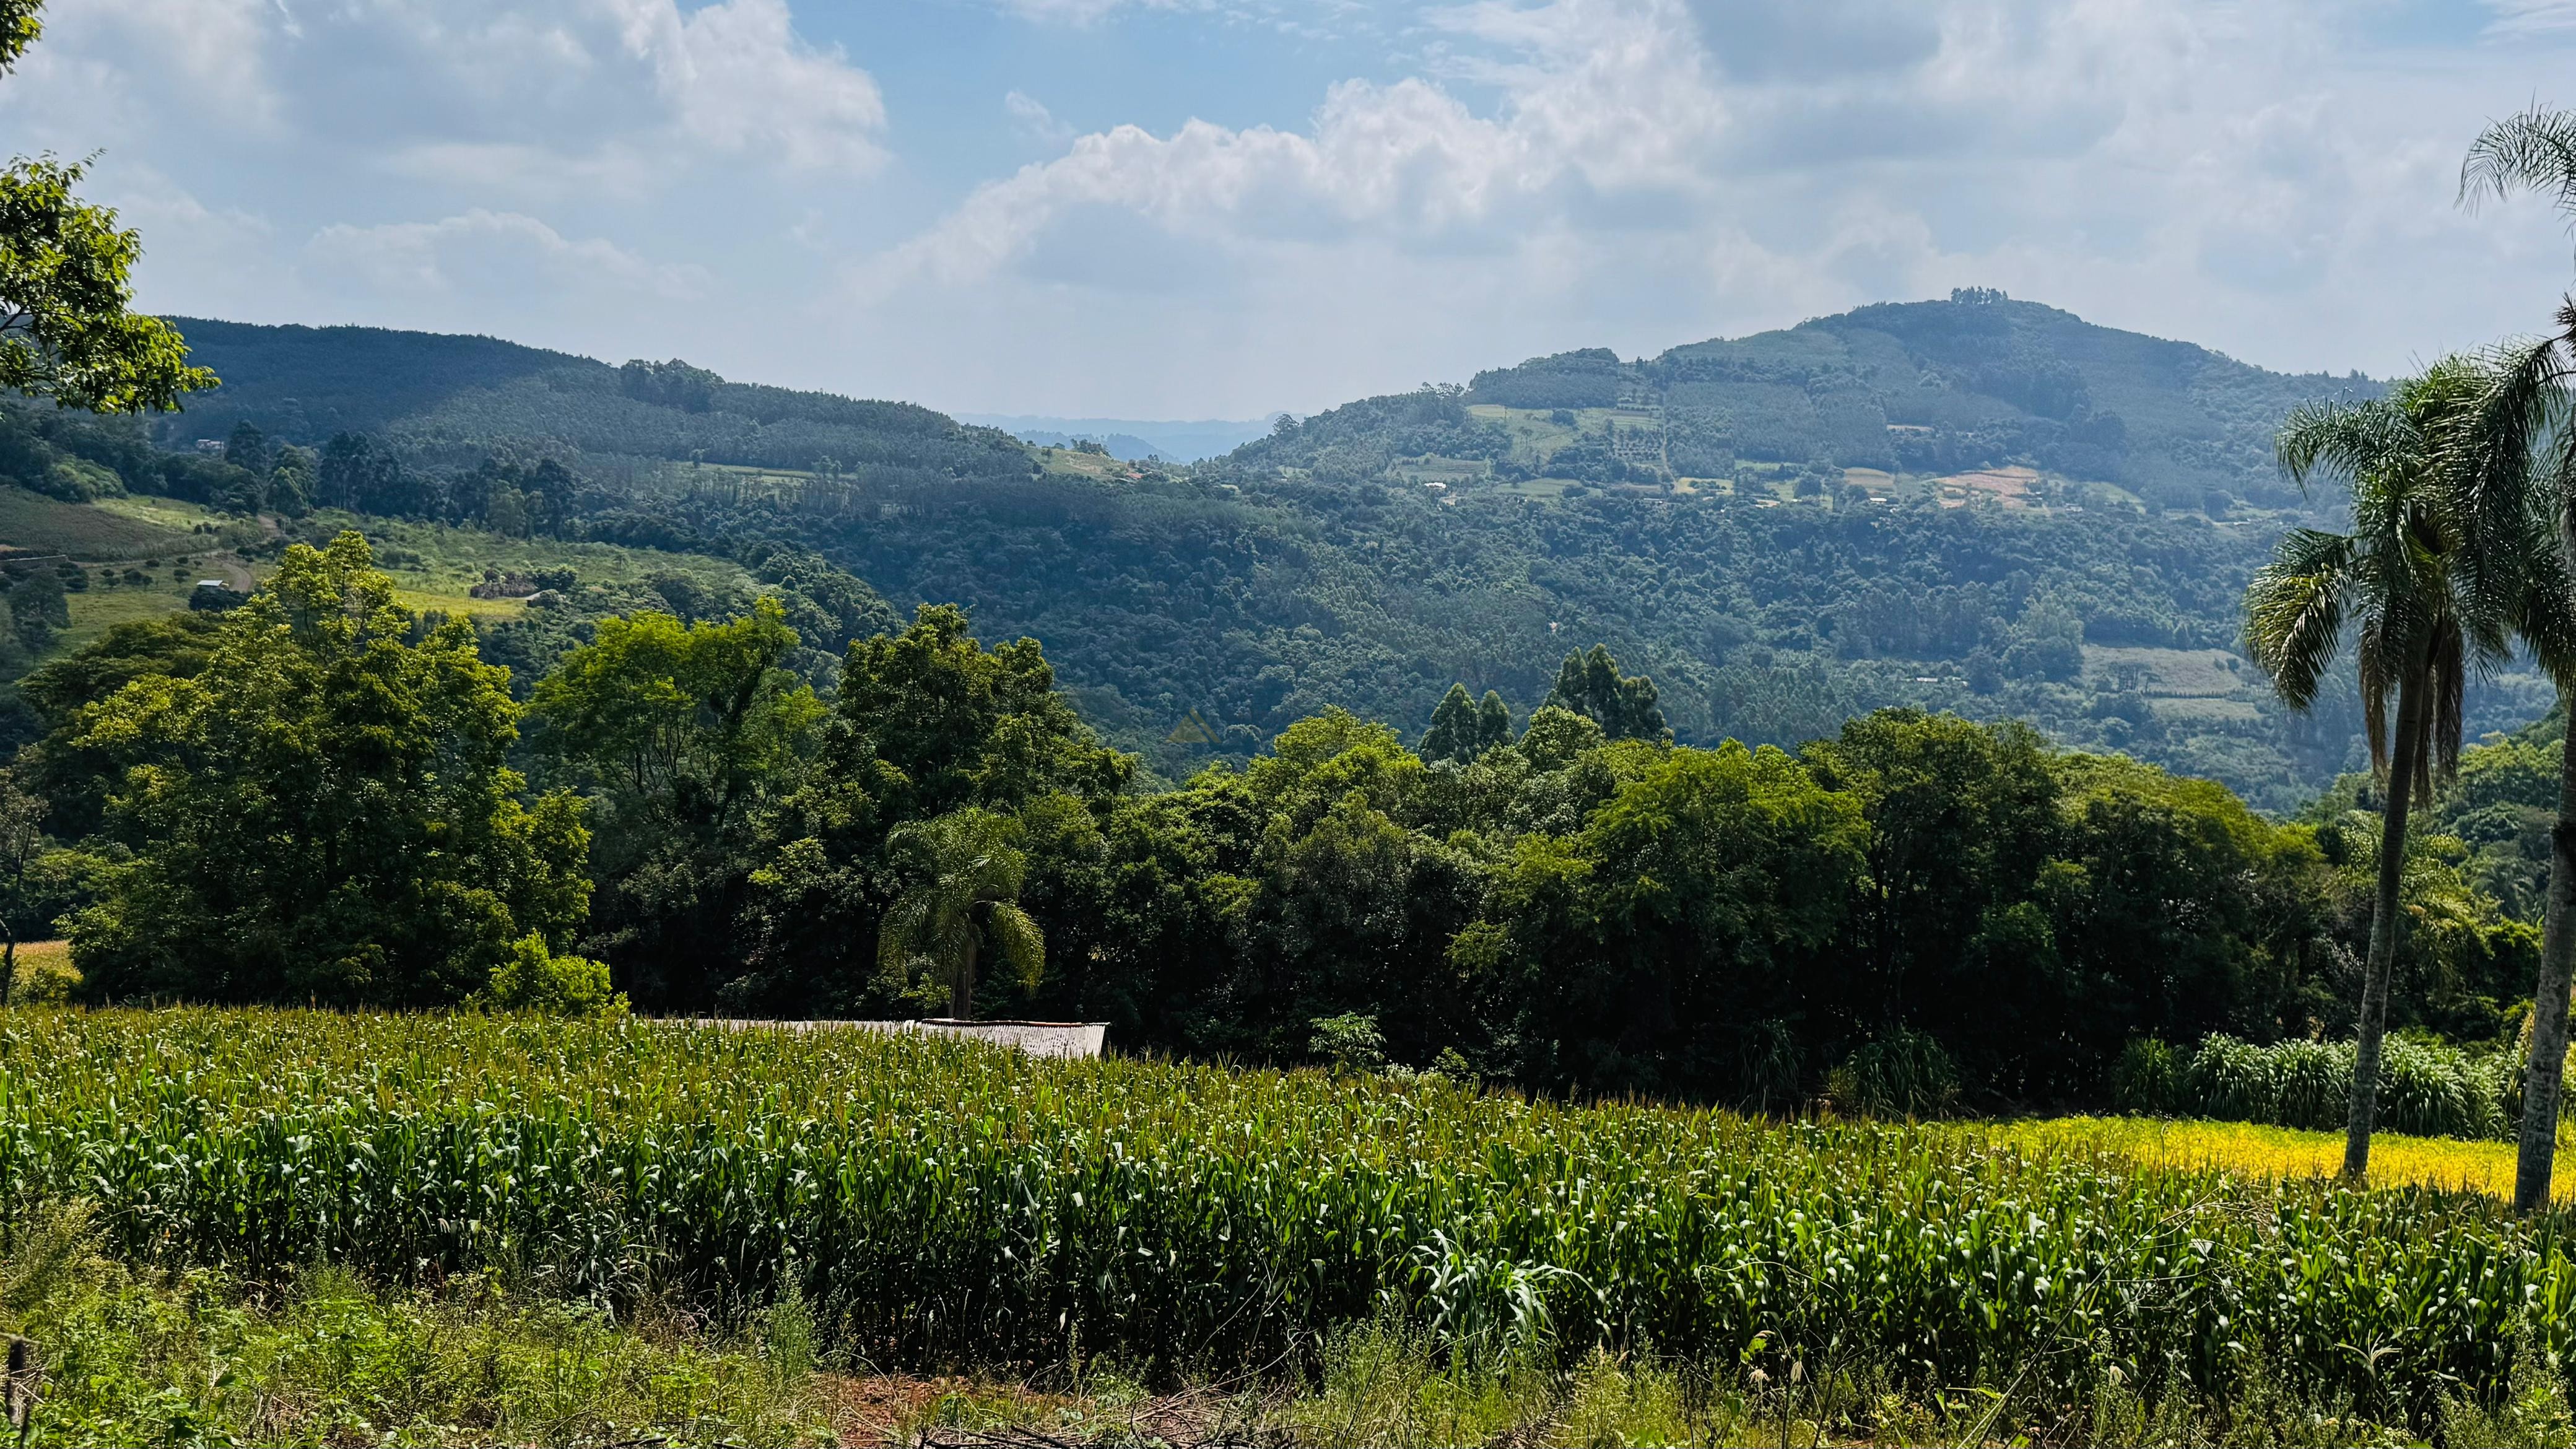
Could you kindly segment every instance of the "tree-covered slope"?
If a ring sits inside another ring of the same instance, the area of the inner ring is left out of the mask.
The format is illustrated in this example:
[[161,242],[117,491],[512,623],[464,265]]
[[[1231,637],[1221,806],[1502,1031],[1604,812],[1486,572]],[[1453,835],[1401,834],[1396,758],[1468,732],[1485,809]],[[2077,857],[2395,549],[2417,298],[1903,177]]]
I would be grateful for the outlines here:
[[[748,557],[793,542],[866,579],[900,612],[921,601],[965,603],[984,637],[1034,636],[1090,717],[1173,779],[1212,755],[1244,756],[1293,721],[1335,704],[1417,733],[1453,682],[1533,708],[1566,651],[1600,642],[1657,680],[1678,738],[1799,742],[1873,707],[1904,704],[2030,719],[2068,745],[2117,749],[2227,783],[2268,808],[2291,809],[2355,759],[2356,713],[2331,698],[2309,719],[2284,714],[2237,651],[2240,589],[2291,515],[2246,504],[2295,502],[2268,465],[2269,429],[2299,399],[2374,387],[2362,378],[2287,377],[1987,292],[1940,302],[1877,306],[1740,341],[1699,343],[1635,363],[1596,349],[1478,375],[1473,384],[1357,401],[1188,469],[1046,450],[912,406],[738,384],[680,363],[610,365],[478,338],[191,323],[190,340],[227,383],[165,439],[204,438],[238,421],[319,449],[303,485],[312,502],[502,532]],[[2507,677],[2472,696],[2475,728],[2512,728],[2541,707],[2536,683]],[[146,490],[187,492],[195,475],[174,460],[165,483],[84,442]],[[259,496],[257,483],[206,484],[207,501]],[[332,442],[315,418],[370,435]]]
[[[2203,509],[2214,493],[2274,506],[2296,501],[2270,463],[2270,430],[2284,411],[2304,399],[2378,391],[2368,378],[2276,374],[2192,345],[2091,324],[2065,311],[1970,289],[1943,301],[1880,304],[1741,339],[1704,341],[1625,363],[1607,349],[1583,349],[1478,373],[1466,391],[1371,400],[1335,410],[1239,451],[1243,464],[1345,471],[1431,455],[1489,462],[1502,478],[1531,471],[1597,483],[1769,477],[1781,466],[1935,476],[2020,465],[2062,479],[2111,484],[2154,505]],[[1625,468],[1596,440],[1624,433],[1632,443]],[[1567,432],[1555,437],[1526,415],[1550,415]]]
[[215,369],[223,386],[191,400],[186,414],[162,425],[166,442],[222,438],[244,421],[283,441],[315,446],[342,432],[381,435],[421,463],[469,466],[498,446],[536,455],[572,453],[592,458],[728,463],[819,472],[835,477],[878,474],[1005,476],[1031,471],[1027,450],[997,429],[971,428],[921,406],[734,382],[679,361],[608,363],[490,339],[353,327],[264,326],[177,318],[197,362]]

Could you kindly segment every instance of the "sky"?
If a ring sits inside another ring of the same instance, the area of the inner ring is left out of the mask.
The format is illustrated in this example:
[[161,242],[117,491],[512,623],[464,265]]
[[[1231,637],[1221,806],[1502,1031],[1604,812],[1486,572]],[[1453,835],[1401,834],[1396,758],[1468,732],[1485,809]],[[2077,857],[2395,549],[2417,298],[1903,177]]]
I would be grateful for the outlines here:
[[2381,373],[2543,323],[2576,271],[2567,220],[2533,197],[2466,210],[2455,202],[2461,153],[2485,122],[2536,103],[2576,106],[2576,0],[717,0],[53,0],[43,41],[0,86],[0,149],[96,157],[86,192],[144,235],[138,303],[171,314],[480,332],[609,359],[681,357],[733,377],[988,413],[1232,419],[1317,408],[1580,346],[1637,353],[1976,284],[2286,370]]

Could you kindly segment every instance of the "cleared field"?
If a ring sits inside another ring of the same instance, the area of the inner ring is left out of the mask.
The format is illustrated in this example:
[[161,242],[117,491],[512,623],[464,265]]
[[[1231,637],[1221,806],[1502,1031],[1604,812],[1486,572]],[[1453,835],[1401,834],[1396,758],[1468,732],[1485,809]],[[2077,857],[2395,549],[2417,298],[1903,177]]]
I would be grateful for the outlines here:
[[718,593],[758,588],[748,572],[729,560],[595,543],[515,538],[476,529],[325,512],[306,523],[309,530],[325,531],[342,527],[360,528],[375,546],[378,566],[396,581],[400,602],[413,609],[484,618],[513,618],[525,611],[524,599],[476,599],[469,592],[485,578],[486,571],[526,574],[549,568],[572,568],[580,584],[645,585],[657,578],[676,575]]
[[16,487],[0,486],[0,545],[49,553],[62,553],[83,561],[124,560],[166,555],[205,546],[203,540],[191,538],[187,532],[91,506],[65,502]]
[[1944,507],[1956,507],[1979,501],[1995,502],[2010,510],[2037,506],[2036,488],[2042,477],[2036,470],[2023,466],[2011,466],[1938,477],[1930,480],[1930,485]]
[[1199,1378],[1306,1363],[1363,1325],[1462,1363],[1507,1360],[1573,1370],[1603,1354],[1698,1366],[1729,1394],[1824,1372],[1918,1404],[1966,1392],[2067,1414],[2092,1411],[2109,1382],[2140,1404],[2270,1402],[2421,1427],[2462,1394],[2496,1402],[2529,1355],[2576,1352],[2576,1278],[2562,1223],[2520,1224],[2486,1195],[2422,1188],[2359,1192],[2287,1172],[2268,1182],[2104,1125],[1781,1124],[1631,1103],[1537,1104],[1429,1078],[1400,1081],[1128,1061],[1047,1062],[972,1043],[835,1031],[743,1032],[679,1024],[200,1010],[80,1013],[38,1008],[13,1013],[0,1063],[0,1208],[19,1220],[49,1198],[88,1197],[120,1255],[272,1277],[330,1261],[399,1285],[494,1271],[609,1304],[737,1316],[790,1300],[813,1315],[817,1349],[888,1368],[1062,1364],[1087,1356]]
[[2228,651],[2212,649],[2178,649],[2085,644],[2083,650],[2087,679],[2100,688],[2141,691],[2153,697],[2225,697],[2259,686],[2259,679],[2242,660]]

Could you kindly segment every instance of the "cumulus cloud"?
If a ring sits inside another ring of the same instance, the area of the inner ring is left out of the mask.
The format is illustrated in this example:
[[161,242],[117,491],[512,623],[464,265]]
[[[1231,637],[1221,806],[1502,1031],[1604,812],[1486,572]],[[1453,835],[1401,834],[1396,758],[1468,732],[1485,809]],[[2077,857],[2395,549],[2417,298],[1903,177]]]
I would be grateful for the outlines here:
[[[933,291],[1079,309],[1085,288],[1110,298],[1153,285],[1161,306],[1235,315],[1288,376],[1305,356],[1371,372],[1294,395],[1194,397],[1191,406],[1296,406],[1559,347],[1602,343],[1643,351],[1885,298],[1939,294],[1955,284],[2001,285],[2125,325],[2203,340],[2277,366],[2390,368],[2412,353],[2473,340],[2511,314],[2500,273],[2449,272],[2447,258],[2528,254],[2455,211],[2447,176],[2480,120],[2531,90],[2552,52],[2487,46],[2440,68],[2370,49],[2330,4],[2243,7],[2218,0],[1932,0],[1901,8],[1839,0],[1465,0],[1420,10],[1417,75],[1334,84],[1301,125],[1118,127],[1074,138],[1061,156],[981,185],[934,224],[852,265],[847,298],[863,310]],[[2497,24],[2538,34],[2576,0],[2489,0]],[[2430,323],[2402,353],[2385,340],[2393,308]],[[2437,288],[2389,283],[2406,273],[2449,278]]]
[[[2564,104],[2576,0],[2276,0],[937,0],[958,23],[853,28],[864,57],[814,39],[864,11],[782,0],[86,0],[49,15],[49,39],[0,90],[0,120],[26,148],[108,149],[93,190],[147,225],[149,305],[280,319],[337,317],[491,331],[616,355],[684,353],[730,371],[972,409],[1138,416],[1296,411],[1574,345],[1644,352],[1882,300],[1987,284],[2276,366],[2381,369],[2543,321],[2568,272],[2566,233],[2545,206],[2516,203],[2465,216],[2452,202],[2459,152],[2483,121],[2538,99]],[[862,62],[906,81],[893,104]],[[1134,122],[1076,129],[1058,111]]]
[[1074,134],[1073,128],[1055,117],[1047,106],[1035,98],[1015,89],[1005,93],[1003,108],[1018,130],[1026,137],[1050,148],[1063,146],[1071,140]]
[[669,301],[693,301],[703,297],[709,277],[700,266],[654,264],[601,238],[570,240],[532,216],[476,210],[434,222],[327,226],[307,243],[301,271],[321,289],[366,295],[475,293],[478,297],[532,298],[568,290],[616,292]]
[[280,136],[302,147],[362,152],[375,164],[434,179],[525,189],[602,186],[637,190],[679,178],[693,163],[746,162],[795,174],[864,174],[882,165],[886,110],[876,81],[837,50],[813,47],[799,38],[784,0],[728,0],[684,10],[675,0],[576,0],[535,8],[515,0],[389,0],[291,7],[279,0],[93,0],[55,17],[8,104],[38,116],[50,111],[95,116],[97,108],[75,92],[104,85],[129,96],[131,119],[241,146]]

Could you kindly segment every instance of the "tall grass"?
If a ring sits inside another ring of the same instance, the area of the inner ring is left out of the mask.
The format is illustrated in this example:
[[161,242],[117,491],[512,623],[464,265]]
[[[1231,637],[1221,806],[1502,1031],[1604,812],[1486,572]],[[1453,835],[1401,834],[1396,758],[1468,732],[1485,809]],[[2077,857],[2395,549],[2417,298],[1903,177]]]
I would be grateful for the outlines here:
[[[2143,1038],[2130,1042],[2114,1072],[2114,1096],[2124,1110],[2321,1130],[2340,1129],[2346,1121],[2353,1074],[2353,1044],[2292,1040],[2262,1046],[2214,1033],[2186,1057],[2158,1040]],[[2518,1067],[2510,1053],[2476,1054],[2395,1036],[2385,1043],[2377,1123],[2390,1132],[2471,1139],[2507,1139],[2518,1129],[2521,1097]]]
[[1897,1387],[1987,1386],[2081,1402],[2102,1386],[2223,1400],[2252,1386],[2421,1419],[2444,1393],[2504,1394],[2517,1358],[2576,1350],[2576,1281],[2555,1220],[2527,1226],[2477,1195],[2244,1181],[2208,1170],[2134,1168],[2098,1150],[2001,1143],[1960,1128],[1764,1122],[1633,1104],[1572,1107],[1477,1095],[1454,1085],[1124,1061],[1044,1062],[962,1041],[599,1022],[202,1011],[91,1014],[30,1009],[0,1025],[0,1209],[80,1196],[124,1255],[262,1275],[333,1261],[397,1285],[474,1271],[611,1306],[648,1300],[744,1318],[794,1288],[822,1350],[883,1367],[1029,1367],[1106,1354],[1163,1375],[1309,1363],[1352,1323],[1410,1324],[1460,1360],[1491,1354],[1577,1364],[1597,1349],[1768,1376],[1862,1373]]

